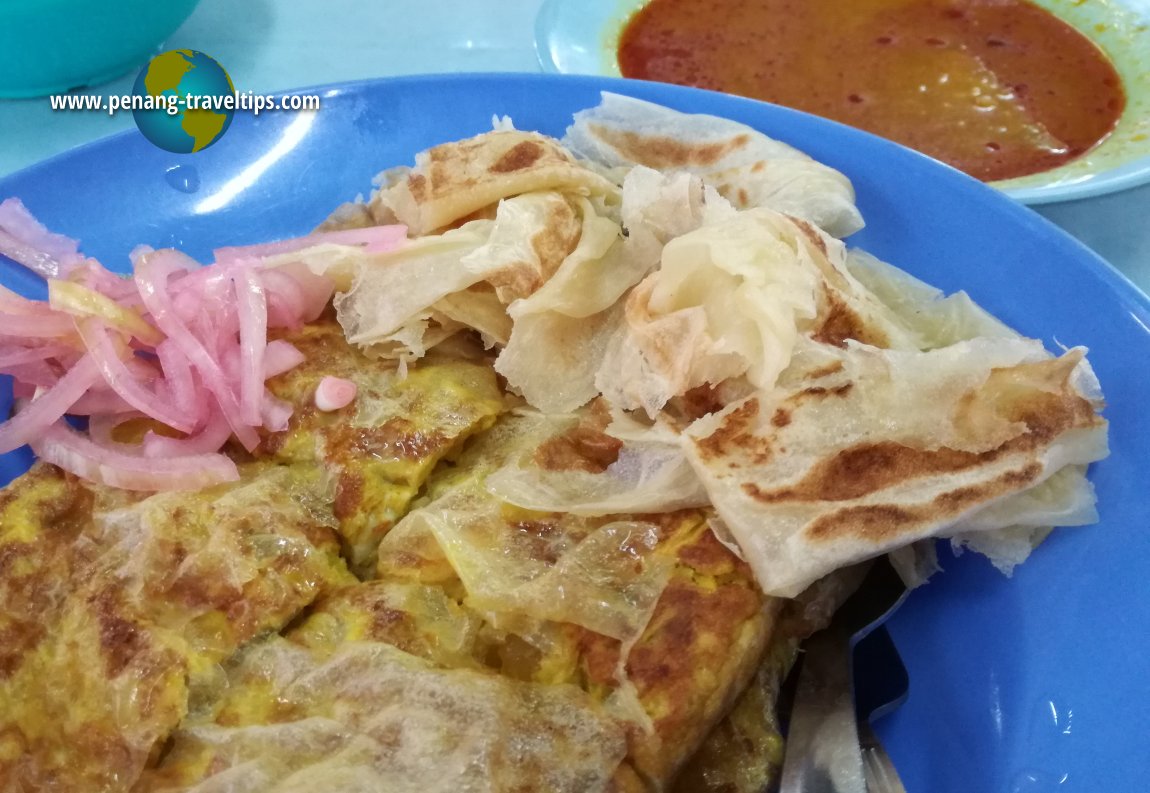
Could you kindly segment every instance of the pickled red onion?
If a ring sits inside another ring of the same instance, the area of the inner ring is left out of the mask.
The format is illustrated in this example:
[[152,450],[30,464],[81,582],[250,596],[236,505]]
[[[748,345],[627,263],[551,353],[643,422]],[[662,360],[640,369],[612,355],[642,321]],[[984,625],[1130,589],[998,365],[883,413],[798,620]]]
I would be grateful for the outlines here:
[[204,411],[196,395],[196,383],[189,360],[176,348],[175,342],[165,340],[155,347],[155,352],[171,393],[174,407],[197,422]]
[[290,343],[283,340],[278,339],[269,341],[265,350],[263,378],[266,380],[288,371],[306,360],[306,356]]
[[398,246],[406,237],[407,228],[401,224],[324,232],[317,232],[306,236],[267,243],[244,246],[223,247],[214,251],[216,261],[223,264],[232,263],[238,260],[269,257],[292,253],[321,244],[339,244],[353,246],[362,246],[369,253],[388,251]]
[[212,410],[205,425],[195,433],[184,438],[172,438],[150,432],[145,437],[143,443],[143,456],[151,458],[174,457],[207,453],[219,450],[230,437],[231,432],[226,420],[218,410]]
[[264,357],[267,340],[268,319],[266,295],[262,284],[256,274],[249,268],[245,268],[236,273],[234,284],[237,301],[240,349],[240,364],[239,381],[241,415],[247,424],[258,425],[263,421],[260,414],[264,389],[263,384]]
[[68,237],[50,232],[32,216],[18,199],[10,198],[0,203],[0,253],[45,278],[64,276],[74,267],[84,261],[84,257],[78,253],[78,243]]
[[72,352],[71,348],[63,345],[45,345],[40,347],[30,348],[22,348],[14,347],[5,352],[0,352],[0,371],[8,367],[35,362],[41,362],[49,358],[67,356]]
[[[12,420],[0,425],[0,453],[27,443],[44,459],[92,481],[137,490],[194,488],[237,478],[236,465],[219,451],[233,436],[250,451],[259,443],[258,428],[274,432],[287,429],[294,408],[268,391],[264,382],[301,364],[305,355],[286,340],[267,340],[270,328],[296,328],[318,317],[330,301],[335,283],[289,255],[321,243],[354,246],[370,253],[397,247],[406,237],[401,226],[320,233],[264,245],[220,249],[217,262],[204,268],[182,252],[139,247],[132,252],[133,277],[120,277],[80,253],[74,240],[46,231],[17,200],[0,203],[0,252],[52,281],[49,302],[30,300],[0,286],[0,371],[14,376],[14,393],[26,401]],[[131,418],[155,421],[183,434],[181,438],[148,431],[141,443],[116,442],[112,430]],[[63,421],[64,414],[89,416],[89,435],[78,434]]]
[[181,270],[164,251],[157,251],[143,257],[136,267],[134,275],[140,294],[155,323],[187,358],[208,390],[212,393],[237,440],[249,451],[254,450],[259,440],[254,428],[242,419],[237,398],[218,362],[208,351],[201,340],[194,335],[175,312],[167,287],[169,278]]
[[75,323],[92,359],[96,364],[109,387],[130,405],[146,415],[183,432],[191,432],[194,428],[188,417],[140,382],[129,369],[121,357],[108,333],[99,322],[86,318]]
[[100,378],[99,370],[90,355],[85,355],[53,385],[31,400],[24,408],[8,421],[0,425],[0,453],[8,452],[28,443],[43,433],[46,429],[64,416],[69,410]]
[[69,428],[65,423],[59,422],[50,427],[31,444],[32,450],[43,460],[90,481],[121,489],[143,491],[172,490],[192,490],[239,479],[239,472],[234,462],[223,454],[213,453],[164,458],[146,458],[101,445]]
[[346,379],[332,376],[325,376],[320,382],[317,387],[314,399],[316,407],[320,410],[327,412],[341,409],[349,404],[355,399],[357,392],[357,387],[354,382]]

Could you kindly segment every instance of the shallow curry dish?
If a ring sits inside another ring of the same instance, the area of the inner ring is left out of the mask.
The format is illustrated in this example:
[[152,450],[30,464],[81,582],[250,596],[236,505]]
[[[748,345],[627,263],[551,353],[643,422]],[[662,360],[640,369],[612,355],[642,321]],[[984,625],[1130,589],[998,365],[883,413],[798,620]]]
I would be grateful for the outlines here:
[[[1031,205],[1092,197],[1150,182],[1150,6],[1142,0],[1085,4],[1071,0],[1037,0],[1037,5],[1054,13],[1100,47],[1111,59],[1122,80],[1126,95],[1126,107],[1115,130],[1098,146],[1079,157],[1053,169],[993,183],[1013,197]],[[647,4],[647,0],[592,0],[586,3],[569,0],[548,0],[542,8],[536,22],[536,49],[544,70],[559,73],[620,75],[617,53],[621,31],[633,13]]]
[[[792,143],[847,173],[854,180],[868,228],[851,240],[948,290],[962,288],[1020,330],[1054,344],[1053,335],[1089,345],[1099,375],[1108,386],[1109,416],[1115,426],[1114,456],[1095,473],[1104,521],[1099,527],[1058,537],[1009,583],[976,563],[960,562],[893,626],[917,685],[933,688],[937,696],[913,700],[885,735],[911,786],[940,790],[1007,787],[1027,774],[1075,780],[1121,789],[1136,784],[1121,759],[1138,755],[1134,740],[1146,723],[1123,720],[1119,699],[1094,671],[1099,656],[1112,666],[1102,678],[1133,681],[1137,672],[1120,646],[1150,621],[1139,598],[1137,570],[1125,560],[1146,553],[1145,543],[1123,524],[1137,525],[1137,464],[1146,457],[1149,430],[1135,402],[1146,376],[1125,366],[1128,355],[1146,355],[1149,307],[1102,264],[1061,235],[986,190],[893,146],[803,116],[725,97],[659,86],[572,79],[482,77],[399,81],[331,89],[324,111],[314,116],[273,116],[233,128],[230,147],[195,160],[203,181],[199,194],[178,194],[163,183],[163,172],[177,163],[129,136],[106,143],[131,170],[82,154],[20,174],[2,184],[5,194],[18,195],[50,226],[88,241],[91,252],[112,263],[136,242],[183,245],[199,256],[218,244],[250,242],[300,233],[321,220],[331,206],[366,187],[364,174],[403,160],[422,147],[487,130],[492,114],[510,114],[520,127],[559,134],[572,111],[595,104],[601,87],[636,95],[682,109],[736,118]],[[1063,720],[1069,706],[1079,720],[1064,745],[1055,743],[1065,731],[1048,729],[1051,700]],[[90,209],[109,193],[125,198],[104,216]],[[947,773],[956,757],[982,759],[960,775]],[[1123,608],[1124,630],[1107,621],[1119,603]],[[946,701],[948,726],[938,727],[937,702]],[[955,654],[947,639],[964,636],[964,653]],[[74,185],[67,204],[57,199],[64,184]],[[985,590],[983,598],[961,597],[975,586]],[[1093,711],[1099,716],[1083,726],[1081,713]],[[1001,716],[1001,732],[990,720]]]

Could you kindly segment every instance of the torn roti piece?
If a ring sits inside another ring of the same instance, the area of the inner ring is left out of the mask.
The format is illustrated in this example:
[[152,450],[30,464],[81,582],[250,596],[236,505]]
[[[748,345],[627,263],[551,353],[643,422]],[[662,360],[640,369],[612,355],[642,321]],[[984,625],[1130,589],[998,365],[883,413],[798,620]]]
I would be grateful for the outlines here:
[[[1086,466],[1068,466],[1037,487],[1007,498],[955,527],[951,543],[957,548],[967,547],[987,557],[995,566],[1008,575],[1048,536],[1053,526],[1077,526],[1098,522],[1093,487],[1088,479]],[[906,272],[858,248],[848,252],[846,262],[848,271],[889,309],[917,342],[918,349],[929,350],[980,337],[1018,339],[1023,337],[977,304],[963,291],[947,295]],[[938,568],[927,564],[927,576],[909,577],[908,586],[923,582]]]
[[7,791],[126,791],[192,707],[216,690],[224,662],[244,644],[284,628],[320,594],[356,582],[341,560],[322,476],[304,466],[254,464],[240,466],[241,480],[194,492],[164,492],[146,497],[84,483],[48,464],[39,464],[0,493],[0,640],[0,789]]
[[623,439],[610,434],[611,415],[607,404],[600,400],[577,416],[561,421],[551,419],[555,429],[544,437],[526,444],[522,454],[512,455],[486,478],[485,489],[500,500],[524,509],[589,517],[623,513],[655,514],[709,506],[709,498],[687,460],[676,435],[659,426],[629,427]]
[[[186,723],[160,767],[148,773],[134,790],[230,793],[387,790],[396,793],[474,791],[478,793],[510,793],[534,789],[574,793],[607,789],[627,751],[623,729],[582,691],[571,685],[541,685],[465,669],[445,669],[379,641],[346,642],[333,648],[305,648],[278,636],[249,652],[232,671],[219,722]],[[250,721],[254,707],[267,702],[270,723]]]
[[535,293],[511,304],[508,311],[514,320],[511,336],[494,367],[533,406],[545,412],[560,413],[577,409],[600,393],[594,379],[610,342],[619,330],[624,294],[657,266],[666,241],[706,224],[719,222],[736,214],[727,202],[711,190],[707,190],[697,178],[684,174],[667,176],[645,168],[635,168],[624,179],[619,223],[598,214],[589,200],[579,200],[582,229],[577,244],[552,275]]
[[[402,515],[438,462],[459,449],[469,437],[490,427],[504,408],[502,392],[490,367],[483,362],[433,354],[401,374],[394,365],[371,360],[346,342],[338,325],[329,320],[315,323],[285,337],[306,356],[304,363],[267,381],[272,394],[295,407],[286,430],[266,436],[255,454],[279,462],[321,467],[332,486],[333,511],[346,556],[357,571],[374,563],[376,545]],[[321,380],[330,375],[354,382],[357,392],[354,402],[336,411],[322,411],[314,401]]]
[[659,269],[641,282],[626,298],[623,331],[612,340],[596,378],[596,386],[612,403],[626,409],[644,409],[652,418],[672,399],[698,387],[744,376],[756,388],[769,389],[789,363],[797,341],[806,335],[837,346],[851,339],[882,347],[917,348],[917,338],[847,270],[844,244],[804,222],[763,207],[738,213],[675,237],[663,248]]
[[854,191],[847,176],[808,157],[804,153],[743,124],[716,116],[688,114],[630,97],[604,92],[600,106],[576,113],[573,122],[562,143],[579,156],[611,168],[641,164],[667,173],[688,172],[701,177],[705,183],[714,187],[737,208],[767,207],[811,221],[837,237],[844,237],[864,227],[863,220],[854,203]]
[[371,202],[371,214],[385,217],[392,213],[408,226],[414,236],[427,234],[495,204],[502,198],[542,190],[555,190],[583,195],[616,193],[618,188],[610,181],[582,165],[555,140],[536,133],[511,130],[489,132],[465,140],[438,145],[417,155],[415,168],[391,186],[380,191]]
[[572,202],[560,193],[547,191],[524,194],[501,200],[495,209],[494,220],[475,220],[441,234],[419,237],[396,249],[363,260],[350,289],[335,298],[339,319],[349,340],[385,357],[419,358],[439,341],[466,326],[474,327],[493,343],[510,336],[506,305],[535,293],[559,269],[579,243],[584,223]]
[[791,597],[828,572],[930,536],[945,536],[950,530],[990,530],[1028,522],[1013,508],[999,524],[977,520],[982,510],[1042,483],[1064,467],[1088,464],[1107,455],[1106,422],[1098,414],[1097,384],[1080,348],[1051,359],[1037,341],[979,339],[928,352],[881,350],[851,343],[845,350],[825,349],[822,367],[788,372],[773,391],[761,392],[693,424],[684,435],[687,450],[717,510],[738,541],[766,594]]

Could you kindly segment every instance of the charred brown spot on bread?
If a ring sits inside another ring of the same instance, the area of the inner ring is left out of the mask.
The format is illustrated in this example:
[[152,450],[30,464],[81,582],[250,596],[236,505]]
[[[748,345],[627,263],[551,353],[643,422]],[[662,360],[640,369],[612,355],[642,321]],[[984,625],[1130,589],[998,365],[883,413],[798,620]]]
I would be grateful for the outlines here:
[[505,291],[517,298],[526,297],[536,291],[544,282],[543,276],[525,267],[514,267],[495,272],[488,276],[486,282],[483,286],[499,291]]
[[428,196],[428,189],[427,180],[424,175],[417,173],[412,173],[407,180],[407,187],[413,198],[416,203],[421,203],[427,200]]
[[404,622],[407,616],[404,612],[390,607],[382,602],[376,601],[369,604],[372,617],[372,626],[373,638],[377,639],[387,635],[393,630],[395,626]]
[[667,168],[693,166],[711,166],[727,155],[746,146],[750,140],[749,135],[741,134],[728,140],[709,143],[688,143],[668,137],[641,134],[631,131],[611,129],[600,125],[591,125],[590,130],[599,139],[614,148],[625,158],[652,168]]
[[751,168],[751,172],[757,174],[762,172],[767,167],[763,161],[757,161]]
[[750,581],[752,575],[750,568],[729,549],[718,540],[713,531],[708,530],[702,532],[697,539],[680,547],[677,553],[678,561],[686,565],[696,572],[713,577],[728,576],[737,572]]
[[737,191],[738,205],[744,207],[748,206],[749,202],[749,197],[747,191],[743,188],[739,188]]
[[843,361],[839,360],[818,368],[810,372],[807,377],[811,380],[818,380],[841,372],[845,369]]
[[482,286],[496,289],[504,303],[530,295],[555,273],[566,257],[576,248],[581,232],[581,224],[575,211],[566,200],[559,199],[550,203],[546,210],[546,219],[542,229],[530,238],[530,244],[538,263],[517,262],[493,272]]
[[784,407],[779,407],[772,416],[771,425],[777,428],[781,428],[790,424],[792,420],[791,412]]
[[799,485],[792,489],[794,497],[833,500],[853,499],[916,477],[955,473],[992,461],[998,456],[996,449],[979,454],[942,447],[936,450],[915,449],[895,442],[886,441],[872,444],[865,444],[842,450],[831,459],[819,464]]
[[873,542],[880,542],[890,540],[904,533],[913,524],[917,523],[917,513],[909,509],[892,505],[867,505],[850,507],[818,518],[808,526],[805,533],[811,539],[815,541],[835,539],[849,536]]
[[330,433],[329,442],[333,457],[352,459],[363,457],[378,459],[417,460],[425,459],[450,447],[451,441],[438,431],[423,431],[406,418],[394,417],[375,427],[338,426]]
[[493,173],[507,173],[526,169],[532,166],[544,155],[545,151],[543,147],[538,141],[526,140],[515,145],[500,157],[489,169]]
[[996,420],[1020,423],[1025,426],[1025,433],[1010,440],[1013,449],[1032,449],[1046,444],[1071,428],[1097,427],[1104,421],[1096,412],[1095,406],[1072,387],[1069,379],[1081,359],[1081,351],[1073,351],[1059,358],[1021,364],[1013,367],[993,369],[983,383],[962,395],[955,410],[954,421],[960,431],[977,438],[982,428]]
[[720,389],[716,386],[706,383],[689,390],[678,399],[676,405],[681,410],[683,418],[690,422],[720,410],[725,406],[720,393]]
[[601,473],[617,460],[623,445],[622,441],[592,427],[579,425],[559,435],[550,438],[539,446],[534,455],[534,462],[545,470],[554,471],[580,470],[592,473]]
[[89,602],[97,618],[101,651],[104,655],[108,678],[117,677],[128,665],[136,655],[144,649],[145,640],[136,624],[121,616],[122,606],[110,592],[101,592],[90,597]]
[[0,620],[0,681],[11,677],[22,662],[27,651],[41,642],[47,634],[47,628],[38,622],[28,621],[19,621],[5,617]]
[[1042,466],[1037,463],[1030,463],[1018,469],[1007,471],[991,480],[974,485],[957,488],[936,496],[929,504],[904,507],[888,504],[852,506],[820,516],[806,527],[804,535],[813,542],[829,541],[850,537],[877,544],[893,543],[899,538],[916,531],[919,526],[945,518],[956,516],[970,508],[1017,491],[1035,482],[1042,472]]
[[845,342],[850,339],[878,347],[889,347],[889,339],[877,329],[870,329],[856,311],[850,307],[840,298],[832,293],[827,293],[828,304],[826,316],[821,326],[813,337],[815,341],[839,347],[846,347]]
[[761,453],[769,450],[769,442],[756,439],[753,433],[754,419],[758,416],[760,408],[758,399],[750,398],[725,416],[716,430],[706,437],[695,441],[700,456],[708,460],[724,456],[735,450],[746,450],[767,443],[767,447],[758,449]]
[[581,234],[581,225],[575,211],[566,200],[553,202],[548,208],[545,228],[531,238],[531,246],[539,260],[545,277],[550,277],[566,257],[576,246]]
[[244,593],[242,589],[232,584],[223,577],[193,571],[178,576],[168,587],[152,593],[158,599],[162,599],[185,606],[191,611],[219,610],[239,622],[238,617],[248,610],[248,604],[244,602]]
[[793,401],[800,401],[806,398],[839,397],[845,397],[850,393],[854,386],[853,382],[848,382],[833,386],[811,386],[803,390],[793,397]]
[[582,425],[600,430],[604,430],[611,424],[613,417],[611,405],[606,398],[600,395],[587,404],[585,414],[580,421]]
[[580,627],[574,626],[578,634],[577,645],[583,674],[590,687],[614,688],[617,684],[617,673],[621,651],[621,641]]
[[890,441],[862,444],[841,450],[831,458],[819,461],[799,482],[791,486],[767,491],[748,482],[743,491],[756,500],[765,503],[776,503],[786,501],[835,501],[852,500],[915,478],[955,473],[979,466],[996,459],[1002,453],[997,449],[979,454],[942,447],[936,450],[917,449]]
[[1035,481],[1042,472],[1042,466],[1037,463],[1031,463],[1020,469],[1006,472],[993,482],[999,487],[993,488],[975,486],[958,488],[939,495],[934,500],[933,505],[945,514],[954,514],[994,496],[1000,491],[1004,493],[1022,489]]
[[[764,598],[756,589],[739,582],[704,587],[697,584],[681,570],[671,580],[660,598],[643,637],[630,652],[626,666],[628,676],[655,725],[656,733],[663,742],[673,746],[681,743],[698,731],[697,720],[702,716],[717,718],[718,714],[708,713],[708,702],[722,691],[726,682],[722,678],[724,668],[731,660],[730,647],[743,641],[743,635],[763,608]],[[657,758],[645,757],[649,751],[636,753],[640,768],[658,763]]]
[[77,478],[49,464],[38,462],[25,474],[0,491],[0,597],[7,606],[0,615],[0,682],[16,673],[22,659],[50,634],[46,622],[77,582],[77,567],[85,562],[83,550],[92,547],[75,542],[90,524],[95,499],[92,491]]
[[555,521],[543,519],[544,520],[526,520],[514,522],[513,527],[517,533],[516,540],[525,546],[532,559],[551,565],[555,564],[559,558],[558,550],[555,543],[555,539],[563,535]]
[[828,256],[828,250],[826,242],[822,234],[813,226],[808,222],[800,218],[792,216],[788,216],[792,223],[796,225],[811,244],[824,256]]
[[364,491],[364,478],[358,471],[345,469],[340,471],[337,482],[335,498],[333,504],[333,515],[340,520],[346,520],[355,514],[363,501]]

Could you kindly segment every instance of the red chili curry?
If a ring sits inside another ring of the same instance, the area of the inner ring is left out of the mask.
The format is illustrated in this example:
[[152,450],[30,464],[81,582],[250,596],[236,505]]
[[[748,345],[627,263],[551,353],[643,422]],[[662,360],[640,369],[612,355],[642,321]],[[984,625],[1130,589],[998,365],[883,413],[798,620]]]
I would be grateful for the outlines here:
[[630,19],[620,36],[618,59],[623,76],[709,88],[786,105],[852,125],[909,145],[987,182],[1051,169],[1092,149],[1113,130],[1126,104],[1122,83],[1113,65],[1092,41],[1052,14],[1025,0],[652,0]]

